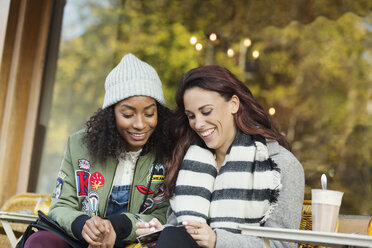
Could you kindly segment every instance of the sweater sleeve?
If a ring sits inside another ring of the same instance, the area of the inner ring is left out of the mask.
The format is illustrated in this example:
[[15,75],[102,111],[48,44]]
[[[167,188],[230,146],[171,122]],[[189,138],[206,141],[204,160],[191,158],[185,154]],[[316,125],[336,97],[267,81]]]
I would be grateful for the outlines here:
[[120,215],[114,215],[106,216],[107,219],[110,220],[111,223],[114,229],[117,236],[117,238],[122,239],[126,238],[131,232],[132,230],[133,229],[131,220],[127,217],[127,215],[122,214]]
[[89,221],[90,217],[87,215],[82,215],[78,217],[73,221],[71,226],[72,232],[77,239],[84,243],[88,246],[87,242],[85,240],[82,235],[82,231],[85,224],[88,219]]
[[[282,189],[279,195],[278,201],[278,205],[274,210],[265,224],[265,226],[270,227],[298,229],[300,225],[304,191],[304,174],[303,167],[293,154],[282,147],[279,147],[279,153],[275,154],[272,158],[278,165],[281,171],[281,177]],[[261,239],[253,236],[232,233],[220,229],[215,230],[217,235],[216,248],[231,247],[262,247],[263,244]],[[293,248],[297,247],[297,243],[293,243],[270,240],[271,247],[280,248],[288,247]]]

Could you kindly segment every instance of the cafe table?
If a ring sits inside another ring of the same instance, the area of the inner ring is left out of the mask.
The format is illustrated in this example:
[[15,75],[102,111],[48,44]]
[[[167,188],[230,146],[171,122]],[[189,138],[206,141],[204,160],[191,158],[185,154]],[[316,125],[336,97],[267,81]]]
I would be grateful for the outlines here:
[[332,247],[343,247],[347,246],[358,247],[372,247],[372,236],[357,234],[336,233],[328,232],[323,232],[307,230],[301,230],[278,228],[265,227],[261,227],[246,225],[239,225],[239,227],[242,231],[242,234],[250,235],[258,237],[262,239],[265,248],[269,248],[270,244],[269,240],[278,240],[306,244],[321,246]]
[[17,246],[16,245],[18,241],[16,237],[10,224],[10,222],[18,223],[29,224],[35,221],[38,217],[37,215],[32,214],[28,214],[13,212],[0,212],[0,222],[1,222],[5,232],[13,248]]

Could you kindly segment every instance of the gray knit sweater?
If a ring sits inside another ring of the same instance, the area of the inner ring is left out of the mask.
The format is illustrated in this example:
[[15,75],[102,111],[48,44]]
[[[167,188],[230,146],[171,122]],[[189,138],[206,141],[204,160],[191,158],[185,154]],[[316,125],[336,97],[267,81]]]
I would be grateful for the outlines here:
[[[278,200],[278,205],[275,210],[271,213],[270,218],[266,221],[265,226],[270,227],[274,227],[294,229],[298,229],[300,225],[302,208],[304,193],[304,174],[303,167],[293,154],[278,144],[278,142],[271,140],[267,140],[269,155],[276,163],[279,167],[281,171],[281,180],[282,188]],[[235,234],[221,229],[215,229],[217,236],[216,248],[241,247],[251,248],[262,247],[263,245],[261,239],[251,236],[239,234]],[[291,248],[297,247],[297,243],[292,243],[270,240],[271,247],[279,248],[286,247]],[[167,224],[176,224],[176,218],[171,209],[168,210]]]

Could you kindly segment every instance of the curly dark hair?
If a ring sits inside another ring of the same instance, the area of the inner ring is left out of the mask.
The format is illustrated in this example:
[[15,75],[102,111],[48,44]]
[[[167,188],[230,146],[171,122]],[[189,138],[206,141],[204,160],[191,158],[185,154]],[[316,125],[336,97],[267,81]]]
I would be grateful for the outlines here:
[[278,141],[280,145],[290,150],[290,147],[286,139],[278,130],[275,124],[253,96],[250,90],[233,74],[227,68],[217,65],[208,65],[192,69],[184,75],[176,95],[176,99],[177,107],[173,116],[172,123],[174,127],[173,133],[177,140],[172,155],[166,164],[166,170],[167,172],[164,183],[165,194],[169,197],[172,197],[176,181],[178,176],[178,172],[184,156],[191,143],[198,139],[198,135],[192,130],[189,124],[188,119],[185,114],[185,109],[183,97],[186,90],[194,87],[198,87],[210,91],[218,92],[227,102],[234,95],[238,96],[240,101],[239,110],[234,116],[234,120],[238,129],[247,134],[251,135],[256,134],[261,135],[266,138]]
[[[114,104],[104,109],[98,109],[96,113],[86,122],[86,132],[83,138],[83,141],[86,145],[93,160],[100,161],[105,161],[107,158],[112,157],[117,158],[121,153],[125,152],[125,141],[119,133],[116,126],[114,108]],[[156,155],[156,159],[159,161],[164,161],[170,156],[174,143],[169,133],[165,123],[170,117],[172,113],[168,108],[162,105],[157,102],[158,120],[157,126],[142,150],[142,154],[146,154],[150,151],[154,151]]]

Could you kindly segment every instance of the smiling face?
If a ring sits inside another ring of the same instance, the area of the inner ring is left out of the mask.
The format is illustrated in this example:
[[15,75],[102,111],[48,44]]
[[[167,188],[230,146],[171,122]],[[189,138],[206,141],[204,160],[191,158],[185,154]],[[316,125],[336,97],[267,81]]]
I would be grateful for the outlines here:
[[114,108],[115,114],[116,125],[117,129],[120,134],[124,139],[126,143],[126,151],[138,151],[144,146],[155,129],[158,121],[158,116],[156,102],[153,98],[145,96],[133,96],[116,103]]
[[194,87],[186,90],[183,97],[185,109],[185,113],[188,118],[190,127],[202,138],[208,147],[215,150],[217,155],[219,154],[226,155],[227,150],[234,140],[237,130],[233,115],[239,110],[239,98],[235,95],[228,101],[217,92],[205,90],[199,87]]

